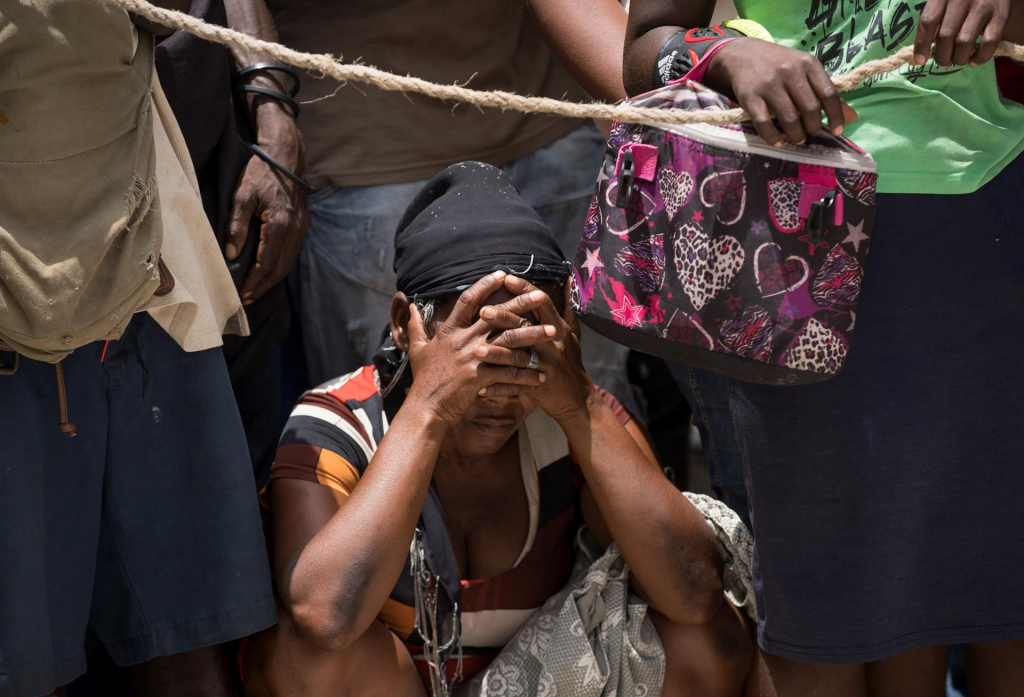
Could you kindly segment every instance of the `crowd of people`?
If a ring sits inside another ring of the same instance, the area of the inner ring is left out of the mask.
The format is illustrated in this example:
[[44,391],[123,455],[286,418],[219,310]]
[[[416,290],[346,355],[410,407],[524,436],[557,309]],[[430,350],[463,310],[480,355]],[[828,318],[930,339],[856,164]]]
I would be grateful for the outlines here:
[[[842,374],[813,386],[781,387],[749,383],[683,364],[644,358],[579,323],[572,310],[572,265],[604,157],[610,123],[472,107],[333,81],[163,26],[99,0],[0,0],[0,697],[168,697],[650,695],[705,697],[1008,697],[1024,694],[1024,492],[1020,346],[1024,341],[1024,246],[1014,202],[1024,178],[1024,71],[993,54],[1000,39],[1024,43],[1024,4],[1013,0],[930,0],[917,4],[863,0],[744,0],[719,8],[713,0],[154,0],[153,4],[309,53],[328,53],[433,81],[583,102],[617,102],[662,86],[700,63],[703,84],[744,106],[764,142],[786,148],[823,129],[850,137],[879,163],[877,214],[854,347]],[[655,416],[667,409],[665,385],[636,377],[637,362],[672,379],[671,443],[698,429],[716,499],[681,494]],[[828,77],[913,44],[914,64],[841,96]]]

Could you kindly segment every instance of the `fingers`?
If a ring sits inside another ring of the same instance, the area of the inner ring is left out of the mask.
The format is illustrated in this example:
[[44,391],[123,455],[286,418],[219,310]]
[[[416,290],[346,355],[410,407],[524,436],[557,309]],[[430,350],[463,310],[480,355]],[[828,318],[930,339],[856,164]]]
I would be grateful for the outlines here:
[[556,327],[549,325],[533,325],[504,331],[488,345],[504,348],[523,348],[535,346],[539,344],[551,341],[557,334]]
[[477,371],[478,378],[484,389],[489,386],[499,383],[504,383],[529,387],[536,387],[543,383],[546,378],[540,371],[514,366],[504,366],[481,364]]
[[[970,10],[970,4],[962,0],[947,3],[943,17],[935,38],[934,60],[940,67],[947,67],[951,65],[956,42],[959,40],[959,35]],[[970,41],[973,48],[977,35],[976,33]]]
[[512,312],[502,306],[486,306],[480,309],[480,315],[481,319],[485,320],[491,328],[505,330],[528,326],[532,324],[530,320]]
[[[544,292],[534,288],[518,285],[514,292],[519,293],[514,298],[499,305],[486,307],[481,312],[481,318],[486,319],[490,324],[494,321],[486,316],[492,314],[491,310],[494,309],[495,320],[499,314],[503,317],[513,316],[521,318],[525,318],[532,313],[539,310],[547,296]],[[507,282],[510,277],[506,277],[506,286],[511,287]],[[508,319],[506,323],[512,320]]]
[[1002,11],[996,11],[992,16],[982,35],[980,44],[970,60],[972,66],[980,65],[992,59],[1003,36],[1008,18]]
[[801,144],[805,142],[806,136],[799,111],[793,102],[787,90],[777,87],[764,96],[769,107],[782,127],[783,132],[789,141],[796,144]]
[[272,269],[267,265],[274,262],[274,257],[266,253],[266,243],[262,238],[257,251],[257,259],[247,274],[239,293],[243,305],[249,305],[260,296],[255,293],[256,289],[263,284]]
[[815,64],[808,73],[809,85],[813,90],[825,112],[830,131],[835,135],[840,135],[844,132],[846,122],[842,100],[837,89],[824,69],[820,64]]
[[285,214],[273,212],[264,207],[261,217],[263,223],[260,230],[260,242],[257,252],[256,264],[250,269],[240,291],[240,296],[244,304],[250,304],[283,278],[284,274],[279,271],[282,266],[282,250],[284,237],[287,233],[288,220]]
[[510,383],[495,383],[479,391],[478,395],[482,397],[515,397],[526,393],[532,388],[527,386],[508,384]]
[[427,343],[428,339],[425,328],[423,318],[418,306],[414,303],[410,302],[409,308],[410,310],[410,318],[408,324],[408,333],[410,346],[419,346]]
[[530,365],[534,352],[529,350],[515,349],[509,349],[492,345],[480,344],[474,350],[474,355],[481,360],[491,365],[508,366],[512,366],[520,368],[526,368]]
[[811,84],[808,76],[797,79],[790,83],[788,90],[791,101],[797,109],[801,125],[805,134],[813,134],[822,129],[822,110],[823,106]]
[[946,10],[946,0],[928,0],[921,13],[914,45],[914,57],[913,64],[918,65],[923,65],[931,53],[931,45],[938,31]]
[[251,220],[256,214],[258,198],[254,190],[244,176],[234,196],[231,215],[225,239],[224,253],[227,260],[232,261],[238,257],[247,239]]
[[737,96],[740,104],[748,114],[760,137],[769,144],[775,146],[781,146],[783,142],[783,137],[779,132],[775,125],[766,102],[759,95],[751,94],[747,97]]
[[482,302],[501,286],[506,276],[505,271],[496,271],[483,277],[460,295],[453,310],[446,321],[444,326],[465,328],[472,325],[476,314]]
[[309,224],[309,217],[305,194],[293,184],[282,180],[278,183],[284,191],[284,196],[276,198],[274,203],[269,203],[264,206],[267,212],[262,217],[265,221],[261,234],[261,240],[265,234],[266,247],[261,252],[272,262],[262,280],[254,281],[251,298],[256,299],[284,280],[291,271],[300,252]]
[[844,101],[843,100],[842,105],[844,119],[846,123],[851,123],[857,120],[858,116],[857,112]]
[[953,64],[963,66],[968,63],[978,47],[978,39],[988,24],[993,12],[987,7],[974,7],[970,12],[957,33],[950,60]]
[[506,309],[519,314],[514,308],[508,308],[509,304],[519,301],[523,303],[525,307],[531,307],[527,312],[536,311],[542,323],[558,327],[561,323],[561,318],[547,294],[540,290],[524,279],[514,276],[506,276],[505,285],[510,291],[519,294],[513,300],[503,304]]

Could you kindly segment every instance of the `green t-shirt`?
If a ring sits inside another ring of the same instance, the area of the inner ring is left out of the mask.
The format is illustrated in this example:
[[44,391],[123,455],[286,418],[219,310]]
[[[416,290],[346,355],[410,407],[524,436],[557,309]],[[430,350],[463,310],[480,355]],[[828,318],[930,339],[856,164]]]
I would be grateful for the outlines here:
[[[931,60],[924,66],[904,65],[899,71],[873,78],[843,97],[859,114],[858,120],[848,126],[844,134],[874,157],[879,167],[878,191],[888,193],[971,193],[986,184],[1024,149],[1024,105],[1004,99],[999,94],[993,65],[941,68]],[[922,3],[897,0],[735,0],[741,17],[756,21],[768,29],[779,44],[815,54],[831,74],[845,73],[867,61],[887,56],[901,47],[913,44]]]

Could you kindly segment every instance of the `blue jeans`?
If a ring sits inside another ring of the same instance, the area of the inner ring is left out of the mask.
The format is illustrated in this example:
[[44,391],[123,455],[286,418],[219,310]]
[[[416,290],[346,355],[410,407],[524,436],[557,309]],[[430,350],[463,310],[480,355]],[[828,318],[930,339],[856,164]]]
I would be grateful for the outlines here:
[[[409,202],[427,182],[413,182],[362,187],[326,188],[309,197],[311,223],[298,263],[299,308],[305,354],[311,384],[319,384],[368,364],[380,342],[382,331],[389,321],[391,300],[397,288],[393,270],[393,235]],[[587,122],[559,139],[527,155],[505,163],[500,167],[513,178],[524,199],[535,208],[555,235],[567,259],[573,259],[604,153],[604,139],[593,123]],[[584,361],[593,380],[629,406],[632,399],[624,364],[629,350],[584,328],[582,341]]]
[[704,370],[695,369],[679,363],[666,362],[691,409],[694,423],[699,431],[713,489],[719,498],[735,511],[750,529],[751,524],[749,514],[742,458],[738,447],[729,404],[728,381],[724,376]]

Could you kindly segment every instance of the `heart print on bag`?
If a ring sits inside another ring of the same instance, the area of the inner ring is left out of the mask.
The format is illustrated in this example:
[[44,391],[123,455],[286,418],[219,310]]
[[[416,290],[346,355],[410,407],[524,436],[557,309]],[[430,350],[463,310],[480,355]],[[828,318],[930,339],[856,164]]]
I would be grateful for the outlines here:
[[687,172],[676,172],[667,167],[659,173],[657,183],[659,192],[663,199],[666,211],[670,220],[674,219],[680,208],[688,203],[694,189],[693,177]]
[[784,294],[797,288],[807,281],[809,274],[809,266],[806,260],[797,256],[790,256],[783,259],[780,245],[772,242],[766,242],[757,248],[754,257],[754,269],[756,281],[763,298],[768,298]]
[[711,239],[695,223],[687,223],[680,227],[674,244],[676,269],[679,279],[695,310],[700,311],[709,302],[733,283],[745,260],[744,249],[734,236],[724,235]]

